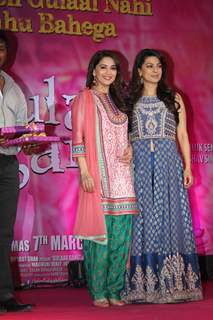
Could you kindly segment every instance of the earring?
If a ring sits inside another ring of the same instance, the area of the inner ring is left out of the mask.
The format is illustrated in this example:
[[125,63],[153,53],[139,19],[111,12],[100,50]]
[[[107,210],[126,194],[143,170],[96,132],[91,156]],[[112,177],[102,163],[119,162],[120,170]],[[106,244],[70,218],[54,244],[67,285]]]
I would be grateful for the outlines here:
[[144,82],[142,75],[140,79],[141,84],[145,83]]
[[95,76],[93,76],[93,86],[96,86],[97,84],[97,80]]

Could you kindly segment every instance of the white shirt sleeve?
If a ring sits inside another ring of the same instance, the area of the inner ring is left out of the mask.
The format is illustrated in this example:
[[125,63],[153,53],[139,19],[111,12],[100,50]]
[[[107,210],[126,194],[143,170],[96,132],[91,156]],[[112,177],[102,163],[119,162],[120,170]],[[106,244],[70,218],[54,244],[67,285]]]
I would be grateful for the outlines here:
[[3,109],[2,111],[3,107],[3,95],[1,91],[0,89],[0,120],[1,128],[4,122],[4,120]]

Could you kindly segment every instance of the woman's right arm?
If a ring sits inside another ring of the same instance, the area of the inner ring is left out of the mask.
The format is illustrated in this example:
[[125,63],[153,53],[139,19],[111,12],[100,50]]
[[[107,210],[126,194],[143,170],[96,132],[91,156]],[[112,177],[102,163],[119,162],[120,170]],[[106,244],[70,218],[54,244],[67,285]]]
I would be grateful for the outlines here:
[[85,192],[94,192],[94,181],[89,171],[86,159],[86,150],[84,142],[84,121],[86,114],[85,110],[86,102],[83,94],[81,92],[74,100],[72,106],[72,157],[78,164],[80,172],[80,182],[82,187]]
[[80,179],[81,185],[84,191],[87,192],[93,192],[94,190],[94,181],[92,177],[89,172],[86,160],[86,157],[82,156],[81,156],[77,158],[77,162],[79,167],[80,173]]

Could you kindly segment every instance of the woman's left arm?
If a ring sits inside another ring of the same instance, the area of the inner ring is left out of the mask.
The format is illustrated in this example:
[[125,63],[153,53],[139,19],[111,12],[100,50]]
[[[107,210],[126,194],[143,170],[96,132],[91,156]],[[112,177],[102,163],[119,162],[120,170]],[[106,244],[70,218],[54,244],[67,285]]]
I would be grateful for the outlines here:
[[178,94],[176,94],[176,101],[179,103],[180,107],[178,110],[179,114],[179,123],[177,127],[177,136],[180,147],[184,162],[184,184],[185,188],[189,188],[193,183],[193,178],[191,168],[191,156],[189,140],[187,131],[186,116],[186,112],[184,103],[181,96]]

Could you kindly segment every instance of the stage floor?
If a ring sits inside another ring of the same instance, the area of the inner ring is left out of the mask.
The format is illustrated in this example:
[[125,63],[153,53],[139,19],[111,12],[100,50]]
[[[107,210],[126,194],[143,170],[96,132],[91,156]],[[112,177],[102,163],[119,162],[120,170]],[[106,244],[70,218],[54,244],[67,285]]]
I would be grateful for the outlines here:
[[208,282],[203,284],[204,292],[204,301],[165,305],[129,305],[122,307],[111,307],[104,309],[94,307],[86,289],[62,288],[43,288],[17,291],[17,297],[22,301],[26,303],[31,303],[35,304],[34,310],[32,312],[20,313],[6,313],[0,316],[1,319],[10,320],[65,320],[99,320],[152,320],[213,320],[213,281]]

